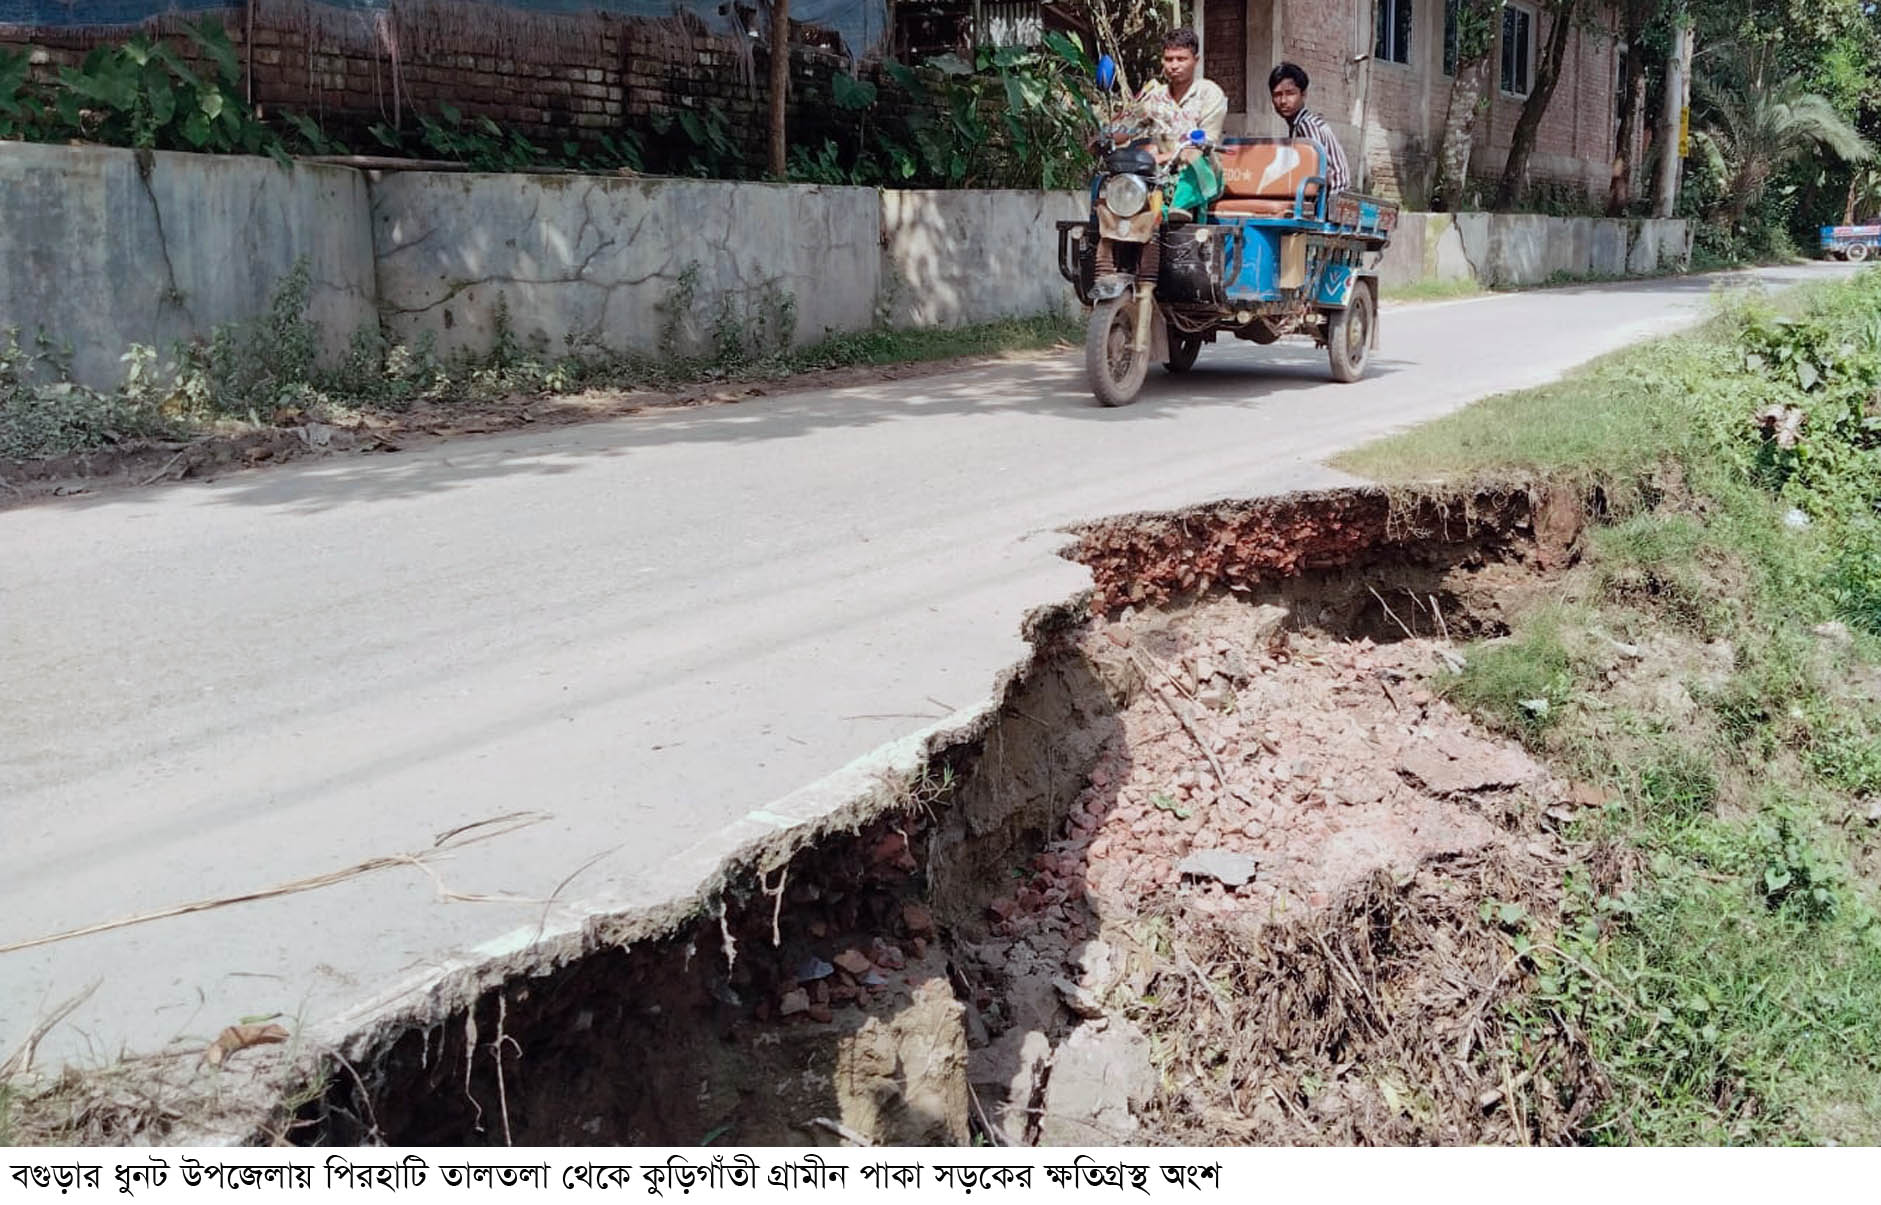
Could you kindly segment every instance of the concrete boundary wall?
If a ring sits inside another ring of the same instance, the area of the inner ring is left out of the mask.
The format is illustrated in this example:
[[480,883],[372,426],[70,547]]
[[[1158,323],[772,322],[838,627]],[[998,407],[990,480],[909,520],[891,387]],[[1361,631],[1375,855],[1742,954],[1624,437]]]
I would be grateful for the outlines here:
[[1423,281],[1473,281],[1488,286],[1534,285],[1563,275],[1581,277],[1643,275],[1682,269],[1690,263],[1689,223],[1675,219],[1606,219],[1464,212],[1466,213],[1405,213],[1379,266],[1382,284],[1399,287]]
[[[1073,309],[1073,295],[1057,273],[1055,221],[1086,213],[1081,192],[885,191],[866,188],[541,174],[373,173],[301,163],[287,170],[265,159],[0,143],[0,323],[72,344],[77,379],[101,388],[116,384],[130,343],[167,348],[262,313],[283,275],[303,256],[311,266],[310,316],[336,357],[358,329],[378,324],[395,341],[430,336],[442,354],[488,352],[505,313],[513,337],[555,354],[576,343],[641,354],[699,353],[729,342],[761,350],[874,328],[952,326]],[[1555,275],[1650,273],[1683,265],[1690,251],[1686,223],[1508,215],[1407,213],[1379,268],[1387,284],[1472,279],[1494,285],[1541,283]]]
[[0,142],[0,327],[18,327],[27,338],[37,330],[72,346],[76,378],[104,388],[122,379],[121,356],[133,342],[168,350],[173,342],[207,336],[215,326],[260,314],[280,279],[303,256],[309,261],[312,284],[309,310],[335,355],[359,327],[375,322],[377,297],[365,178],[351,169],[302,164],[289,171],[266,159]]

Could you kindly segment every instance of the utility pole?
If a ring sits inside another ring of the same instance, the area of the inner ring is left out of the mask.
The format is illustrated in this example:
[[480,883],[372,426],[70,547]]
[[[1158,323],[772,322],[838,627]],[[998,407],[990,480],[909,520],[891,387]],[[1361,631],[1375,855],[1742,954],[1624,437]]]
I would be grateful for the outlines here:
[[1674,213],[1680,182],[1682,161],[1689,148],[1689,109],[1691,65],[1693,54],[1693,24],[1688,16],[1681,19],[1675,27],[1673,44],[1668,59],[1661,119],[1656,141],[1660,162],[1652,214],[1657,218],[1670,218]]

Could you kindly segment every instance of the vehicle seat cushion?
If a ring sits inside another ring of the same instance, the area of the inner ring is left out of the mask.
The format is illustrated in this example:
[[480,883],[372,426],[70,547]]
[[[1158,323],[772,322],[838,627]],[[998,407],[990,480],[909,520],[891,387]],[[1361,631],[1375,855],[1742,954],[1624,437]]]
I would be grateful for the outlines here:
[[1225,197],[1211,205],[1211,212],[1218,215],[1265,217],[1277,217],[1292,216],[1295,200],[1290,196],[1284,200],[1276,198],[1243,198]]
[[[1293,201],[1303,181],[1323,173],[1319,148],[1309,140],[1272,140],[1224,144],[1218,152],[1224,178],[1224,198]],[[1307,187],[1306,195],[1311,198],[1317,194],[1318,184]]]

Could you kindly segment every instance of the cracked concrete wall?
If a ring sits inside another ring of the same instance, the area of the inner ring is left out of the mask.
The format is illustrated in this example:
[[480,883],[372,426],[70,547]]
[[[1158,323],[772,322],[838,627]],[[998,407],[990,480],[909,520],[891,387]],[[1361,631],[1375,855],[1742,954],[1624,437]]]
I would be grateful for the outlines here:
[[1406,212],[1379,264],[1381,283],[1395,288],[1426,281],[1474,280],[1489,286],[1540,285],[1559,273],[1574,276],[1645,274],[1676,269],[1689,263],[1690,233],[1683,220],[1615,219],[1470,212],[1452,214]]
[[370,201],[382,312],[389,336],[407,341],[431,331],[439,351],[481,354],[491,349],[500,302],[517,336],[559,354],[571,340],[596,342],[614,352],[658,353],[669,334],[674,349],[691,355],[709,351],[719,335],[771,347],[782,339],[787,298],[797,345],[873,326],[880,289],[880,202],[874,189],[712,181],[644,180],[594,176],[398,173],[376,181]]
[[150,344],[166,355],[174,341],[207,337],[215,326],[262,313],[280,279],[302,255],[309,259],[313,284],[309,314],[324,333],[329,356],[341,352],[357,328],[377,322],[375,281],[364,178],[349,169],[311,165],[283,169],[268,159],[10,143],[0,144],[0,261],[0,327],[17,326],[27,337],[38,329],[74,348],[74,378],[93,387],[110,388],[122,380],[121,356],[131,343]]
[[1074,291],[1057,271],[1057,221],[1087,218],[1090,204],[1084,192],[954,191],[886,191],[881,194],[882,316],[892,326],[953,326],[1048,313],[1066,313],[1076,305]]

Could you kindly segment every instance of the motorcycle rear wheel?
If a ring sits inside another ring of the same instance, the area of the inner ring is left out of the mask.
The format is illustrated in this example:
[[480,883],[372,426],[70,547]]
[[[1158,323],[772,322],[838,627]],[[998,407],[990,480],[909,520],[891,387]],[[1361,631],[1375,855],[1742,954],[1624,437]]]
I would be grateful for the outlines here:
[[1125,406],[1136,400],[1147,374],[1149,355],[1136,353],[1134,349],[1135,322],[1137,301],[1132,293],[1101,303],[1094,307],[1088,326],[1085,350],[1086,367],[1092,390],[1098,401],[1108,407]]

